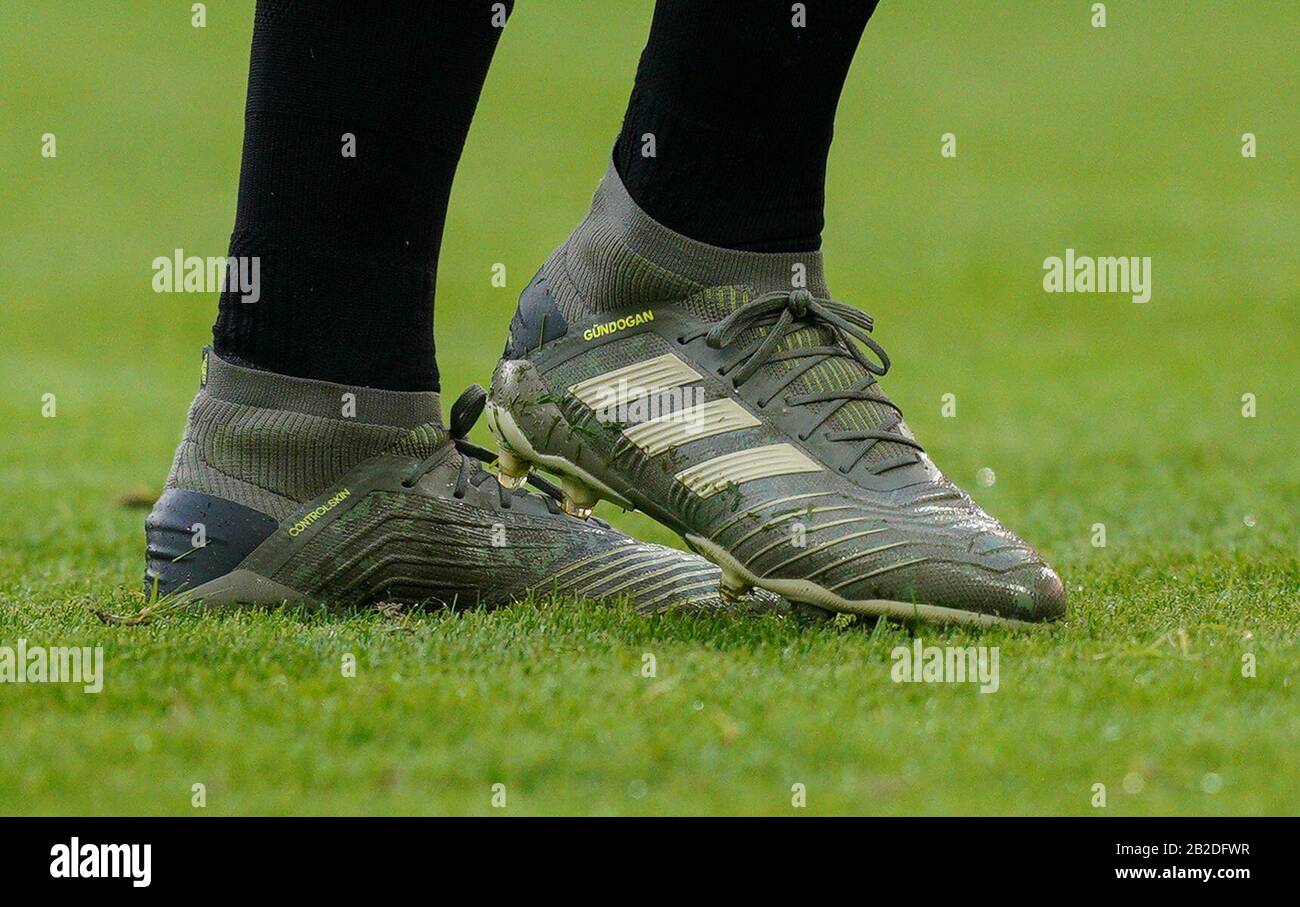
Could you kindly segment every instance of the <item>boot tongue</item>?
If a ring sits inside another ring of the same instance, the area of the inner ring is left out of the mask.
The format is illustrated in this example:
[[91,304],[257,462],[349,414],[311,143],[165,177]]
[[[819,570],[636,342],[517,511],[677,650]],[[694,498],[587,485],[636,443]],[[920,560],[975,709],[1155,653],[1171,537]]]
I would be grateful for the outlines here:
[[[469,434],[484,410],[487,399],[487,392],[481,385],[471,384],[456,400],[450,409],[450,431],[437,420],[418,426],[406,434],[393,448],[393,452],[423,458],[430,456],[442,447],[458,439],[463,446]],[[486,456],[488,451],[481,451]]]
[[451,434],[436,420],[411,429],[390,448],[391,453],[423,460],[432,456],[441,448],[451,443]]
[[[791,395],[828,392],[852,387],[870,373],[858,362],[846,356],[825,359],[802,374],[785,392]],[[723,286],[705,289],[686,299],[682,304],[696,316],[709,321],[719,321],[756,295],[746,286]],[[871,401],[853,400],[845,404],[823,425],[824,429],[867,431],[876,429],[893,421],[896,413],[890,407]],[[810,324],[788,332],[778,346],[779,351],[840,345],[836,330],[828,325]],[[904,445],[883,441],[874,445],[863,460],[868,464],[881,463],[916,454],[914,450]],[[778,377],[803,364],[799,359],[768,363],[757,373],[765,377]],[[739,334],[734,344],[738,349],[749,345],[766,334],[770,327],[758,325]],[[893,431],[906,432],[905,428],[897,427]],[[824,408],[833,404],[813,404]]]

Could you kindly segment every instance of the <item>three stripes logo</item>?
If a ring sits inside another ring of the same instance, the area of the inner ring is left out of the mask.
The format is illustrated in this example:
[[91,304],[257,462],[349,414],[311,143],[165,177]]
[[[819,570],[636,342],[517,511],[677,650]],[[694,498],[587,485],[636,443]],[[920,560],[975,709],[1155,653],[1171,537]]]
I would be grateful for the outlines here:
[[[733,398],[706,399],[703,376],[676,355],[667,353],[601,374],[569,386],[568,391],[597,414],[597,419],[624,424],[623,437],[647,456],[655,457],[697,440],[758,426],[760,421]],[[674,477],[693,493],[704,499],[730,486],[778,475],[818,471],[821,467],[799,449],[788,443],[776,443],[720,455],[680,470]]]

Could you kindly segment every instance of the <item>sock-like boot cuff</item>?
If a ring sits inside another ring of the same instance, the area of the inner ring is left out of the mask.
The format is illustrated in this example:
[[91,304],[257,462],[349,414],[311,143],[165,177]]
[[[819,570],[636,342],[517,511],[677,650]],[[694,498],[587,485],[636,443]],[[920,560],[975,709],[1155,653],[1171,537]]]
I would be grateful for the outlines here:
[[821,251],[768,253],[728,249],[694,240],[657,222],[632,199],[611,161],[596,191],[588,221],[598,234],[621,243],[628,250],[676,276],[706,287],[729,285],[748,286],[758,293],[791,289],[796,265],[803,265],[806,288],[816,296],[828,296]]
[[266,409],[279,410],[329,419],[347,419],[354,423],[410,429],[431,423],[441,426],[440,400],[437,392],[413,391],[394,391],[376,388],[344,385],[325,381],[288,376],[244,367],[223,360],[209,348],[205,348],[202,372],[202,390],[209,396],[230,403]]

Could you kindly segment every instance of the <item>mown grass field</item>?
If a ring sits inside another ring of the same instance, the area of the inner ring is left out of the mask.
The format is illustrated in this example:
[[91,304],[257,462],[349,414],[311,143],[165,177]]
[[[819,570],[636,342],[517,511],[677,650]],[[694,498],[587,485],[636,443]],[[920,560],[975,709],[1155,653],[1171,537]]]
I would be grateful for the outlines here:
[[[1300,812],[1300,590],[1295,362],[1300,351],[1300,66],[1293,48],[1300,10],[1291,3],[1110,2],[1104,30],[1083,3],[885,0],[868,30],[843,98],[831,164],[826,250],[834,292],[869,311],[896,366],[884,383],[944,471],[1048,555],[1070,587],[1071,618],[1037,633],[808,623],[768,616],[661,617],[556,601],[486,613],[173,612],[144,625],[106,625],[95,613],[138,610],[144,511],[119,501],[160,487],[190,399],[216,299],[151,292],[151,261],[179,247],[194,255],[224,255],[234,210],[252,4],[209,4],[207,28],[191,28],[189,4],[13,2],[0,6],[0,644],[103,645],[107,676],[98,696],[68,686],[0,685],[0,813],[787,813],[1244,814]],[[489,378],[518,289],[584,210],[616,131],[649,19],[650,3],[521,2],[502,42],[455,188],[439,276],[436,334],[446,393]],[[1000,689],[891,682],[891,650],[919,633],[927,644],[999,646]],[[1044,294],[1042,261],[1069,248],[1081,254],[1151,256],[1153,298]],[[673,542],[645,517],[603,514],[632,533]],[[957,158],[939,156],[944,132],[957,136]],[[495,262],[507,265],[508,288],[490,286]],[[1258,157],[1241,156],[1244,132],[1257,135]],[[57,158],[40,156],[45,132],[56,134]],[[206,785],[207,807],[191,806],[193,784]],[[504,811],[490,805],[495,783],[508,791]],[[795,783],[807,789],[806,809],[790,806]],[[956,396],[956,418],[941,415],[943,394]],[[657,677],[642,677],[643,654],[655,655]],[[56,417],[42,417],[43,394],[55,394]],[[1107,786],[1106,808],[1092,806],[1095,783]],[[346,653],[357,657],[355,679],[339,670]]]

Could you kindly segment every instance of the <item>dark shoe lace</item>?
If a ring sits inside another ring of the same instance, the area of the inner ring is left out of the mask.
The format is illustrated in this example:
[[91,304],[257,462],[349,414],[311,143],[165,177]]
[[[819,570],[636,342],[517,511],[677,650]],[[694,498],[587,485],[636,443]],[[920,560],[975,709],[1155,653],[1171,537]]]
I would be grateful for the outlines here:
[[[534,493],[522,488],[511,489],[501,485],[493,474],[481,468],[482,463],[492,464],[497,458],[494,453],[469,441],[467,436],[482,413],[488,396],[483,387],[472,383],[451,406],[450,433],[455,450],[461,454],[458,474],[453,495],[456,499],[463,498],[468,484],[477,488],[489,480],[498,487],[500,507],[510,509],[512,498],[532,496],[541,499],[552,514],[561,514],[563,495],[559,488],[537,475],[529,475],[529,482],[541,493]],[[441,445],[438,451],[413,466],[402,482],[403,487],[413,487],[421,477],[443,462],[450,453],[450,448]]]
[[[875,475],[916,461],[923,448],[912,438],[898,430],[903,417],[899,408],[878,390],[877,377],[887,373],[891,362],[882,347],[869,335],[874,325],[870,316],[857,309],[834,300],[814,297],[808,290],[800,289],[765,293],[750,300],[710,327],[680,338],[684,343],[704,335],[708,346],[717,350],[729,346],[750,328],[767,328],[739,351],[733,362],[719,369],[719,375],[729,376],[736,390],[768,364],[787,361],[795,363],[778,384],[758,405],[764,407],[812,368],[832,358],[851,358],[865,369],[861,378],[844,388],[785,396],[789,406],[810,406],[829,403],[813,424],[798,435],[803,442],[851,401],[869,401],[886,407],[893,412],[878,428],[867,430],[854,429],[829,431],[824,435],[828,441],[854,443],[848,461],[839,466],[839,472],[848,473],[879,443],[888,442],[911,449],[905,454],[869,467]],[[778,349],[786,335],[809,325],[830,330],[835,340],[833,345]],[[857,343],[861,343],[879,358],[878,364]]]

